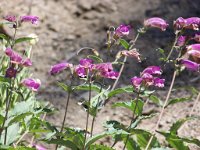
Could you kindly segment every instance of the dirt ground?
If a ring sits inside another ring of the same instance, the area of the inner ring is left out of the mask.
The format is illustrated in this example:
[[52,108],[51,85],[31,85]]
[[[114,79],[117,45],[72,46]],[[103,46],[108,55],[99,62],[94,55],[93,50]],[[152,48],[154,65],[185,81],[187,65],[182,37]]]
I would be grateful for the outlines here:
[[[0,18],[8,14],[23,15],[32,14],[40,17],[40,24],[34,27],[27,24],[18,32],[17,36],[24,36],[31,33],[36,33],[39,37],[39,42],[34,48],[34,62],[33,76],[39,78],[42,82],[42,87],[39,93],[38,98],[51,102],[56,108],[60,109],[60,112],[48,118],[51,121],[60,126],[63,117],[66,97],[65,93],[55,85],[55,81],[60,78],[65,78],[65,76],[52,77],[48,75],[48,71],[51,65],[64,60],[77,63],[79,57],[76,56],[76,52],[82,47],[92,47],[101,51],[105,50],[105,45],[106,31],[109,26],[117,26],[121,24],[130,24],[133,29],[130,38],[134,37],[138,28],[142,26],[144,19],[149,17],[158,16],[170,21],[170,28],[165,32],[161,32],[157,30],[152,30],[138,40],[136,47],[140,49],[142,55],[146,58],[146,62],[142,64],[137,64],[134,60],[129,60],[125,69],[126,79],[123,75],[119,85],[130,83],[129,82],[130,77],[136,75],[148,65],[155,65],[159,63],[155,49],[160,47],[168,50],[173,39],[169,37],[173,37],[172,22],[180,16],[185,17],[200,16],[200,1],[196,0],[123,0],[34,0],[0,0]],[[115,101],[126,100],[121,97],[111,100],[107,106],[102,110],[98,116],[96,124],[95,133],[102,131],[102,123],[110,119],[116,119],[128,124],[130,119],[130,112],[123,109],[116,108],[116,109],[111,108],[111,103]],[[169,107],[164,114],[161,124],[162,129],[168,128],[177,119],[188,115],[190,110],[193,105],[194,101],[190,101]],[[70,102],[69,111],[66,123],[70,126],[85,128],[83,125],[86,118],[86,114],[82,108],[77,103],[77,99],[72,98]],[[183,136],[192,136],[200,140],[200,130],[199,121],[191,121],[184,126],[180,133]],[[184,75],[180,75],[176,83],[176,87],[180,86],[192,84],[198,88],[200,82],[198,78],[198,74],[193,74],[186,71]],[[151,121],[143,122],[142,127],[151,130],[155,125],[157,117],[154,117]],[[165,99],[169,83],[167,81],[167,87],[158,93],[163,100]],[[170,82],[172,71],[167,67],[164,75]],[[152,104],[148,104],[144,110],[148,112],[152,109],[158,109]],[[194,114],[199,115],[200,109],[200,101],[194,110]],[[175,96],[183,96],[188,94],[182,91],[173,95]],[[83,93],[77,98],[85,97],[87,93]],[[105,139],[103,143],[109,143],[109,139]],[[120,150],[120,144],[115,147]],[[196,80],[189,79],[194,76]],[[190,149],[200,149],[194,147]],[[12,33],[5,29],[11,35]],[[127,96],[122,96],[126,98]]]

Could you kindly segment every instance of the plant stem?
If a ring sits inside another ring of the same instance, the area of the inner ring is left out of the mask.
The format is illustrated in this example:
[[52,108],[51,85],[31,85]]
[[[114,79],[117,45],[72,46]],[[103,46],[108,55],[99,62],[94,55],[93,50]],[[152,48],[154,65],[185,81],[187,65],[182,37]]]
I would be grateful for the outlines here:
[[[7,121],[8,113],[9,109],[12,98],[12,87],[13,89],[12,84],[12,80],[10,80],[10,88],[9,86],[10,90],[10,94],[9,95],[7,90],[7,92],[6,107],[6,111],[3,123],[1,129],[2,127],[2,131],[5,125],[6,119]],[[6,126],[4,137],[4,145],[6,145],[7,135],[7,128]]]
[[88,105],[89,103],[88,107],[86,121],[85,133],[84,142],[84,148],[85,150],[85,145],[87,137],[88,126],[89,122],[89,113],[90,109],[91,97],[91,77],[89,80],[89,92]]
[[[129,130],[132,124],[135,120],[135,114],[137,107],[140,93],[140,91],[139,89],[136,100],[136,104],[134,108],[133,115],[133,117],[128,128]],[[123,149],[124,150],[125,150],[127,143],[129,139],[130,135],[127,135]]]
[[162,105],[161,113],[160,114],[154,130],[153,129],[153,133],[149,141],[148,142],[147,146],[146,146],[145,150],[149,150],[148,149],[152,141],[156,131],[158,128],[162,117],[166,106],[167,106],[168,101],[171,94],[172,89],[176,78],[177,72],[177,70],[175,70],[173,74],[173,76],[170,87],[168,91],[168,93],[163,106]]
[[[115,89],[120,77],[121,77],[121,75],[124,69],[126,61],[127,61],[127,56],[125,56],[123,61],[123,65],[122,63],[119,73],[119,74],[113,85],[111,90],[114,90]],[[140,33],[138,32],[135,38],[132,42],[132,44],[129,48],[129,50],[133,48],[132,47],[136,44],[136,42],[138,39],[140,35]]]

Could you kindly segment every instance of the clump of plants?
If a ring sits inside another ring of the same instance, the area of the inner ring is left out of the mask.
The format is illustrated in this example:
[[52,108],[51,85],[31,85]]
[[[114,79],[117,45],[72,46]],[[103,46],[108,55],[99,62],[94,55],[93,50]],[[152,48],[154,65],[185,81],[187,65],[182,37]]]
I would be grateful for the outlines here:
[[[57,81],[58,86],[67,92],[67,96],[64,116],[61,126],[56,126],[45,120],[46,114],[54,111],[49,105],[36,100],[35,95],[41,83],[38,79],[32,79],[30,76],[29,67],[32,66],[31,57],[32,46],[36,41],[36,37],[24,37],[16,38],[17,30],[26,22],[37,24],[39,18],[35,16],[23,16],[18,19],[14,16],[6,16],[4,24],[10,26],[14,33],[12,37],[0,34],[3,52],[4,53],[1,57],[0,84],[1,87],[0,94],[2,100],[0,104],[1,109],[0,118],[1,131],[0,131],[1,149],[34,149],[43,150],[47,149],[37,144],[39,142],[47,144],[55,144],[55,149],[90,150],[113,150],[118,142],[123,142],[123,150],[140,150],[144,149],[165,150],[171,149],[184,150],[189,150],[188,144],[194,144],[200,147],[200,140],[190,137],[181,137],[177,132],[185,122],[192,119],[198,119],[198,116],[192,116],[191,113],[185,118],[180,119],[173,123],[168,131],[159,131],[159,125],[168,106],[191,100],[194,96],[198,95],[195,101],[195,104],[199,101],[200,94],[193,86],[186,89],[191,91],[191,96],[187,97],[170,98],[176,78],[185,68],[199,73],[200,63],[200,35],[196,32],[194,36],[188,35],[188,31],[197,31],[200,26],[200,17],[185,18],[179,17],[173,24],[175,38],[170,50],[159,49],[161,65],[148,66],[139,74],[130,78],[130,84],[116,89],[125,66],[128,59],[134,59],[140,64],[143,60],[139,50],[135,48],[138,39],[145,34],[152,28],[156,28],[162,32],[166,30],[169,25],[165,20],[156,17],[148,19],[144,21],[143,27],[137,29],[137,33],[134,39],[127,40],[130,30],[136,30],[128,25],[121,25],[116,28],[112,27],[108,30],[106,43],[107,47],[106,53],[92,48],[83,48],[77,52],[77,56],[87,50],[88,55],[80,59],[80,63],[72,64],[71,62],[63,61],[52,66],[49,71],[50,75],[54,76],[60,73],[64,73],[63,70],[68,70],[69,82],[63,81]],[[102,133],[94,134],[96,118],[98,114],[113,97],[120,96],[120,94],[128,94],[133,96],[129,101],[125,101],[121,96],[121,102],[115,102],[112,107],[123,107],[129,110],[133,114],[129,124],[124,124],[118,120],[113,120],[105,121],[103,125],[105,129]],[[81,106],[85,111],[85,128],[73,128],[66,125],[66,117],[68,112],[69,102],[72,94],[78,91],[83,91],[88,92],[88,98],[81,102]],[[165,99],[163,100],[156,96],[156,92],[165,86],[165,80],[162,76],[163,68],[168,65],[173,66],[174,73],[169,75],[172,79]],[[158,115],[157,123],[151,131],[138,126],[143,120],[147,120]],[[160,108],[160,113],[154,113],[144,114],[143,109],[146,104],[147,106],[150,101]],[[112,137],[113,142],[109,145],[103,145],[99,144],[99,140],[108,136]],[[25,51],[17,51],[14,46],[22,42],[26,42],[28,46]],[[111,57],[113,54],[113,48],[119,47],[120,50],[116,54],[115,58]],[[157,138],[157,134],[164,136],[166,141],[163,143]],[[27,135],[31,136],[30,140],[24,140]],[[195,106],[194,105],[191,111],[192,112]],[[92,119],[91,123],[88,118]]]

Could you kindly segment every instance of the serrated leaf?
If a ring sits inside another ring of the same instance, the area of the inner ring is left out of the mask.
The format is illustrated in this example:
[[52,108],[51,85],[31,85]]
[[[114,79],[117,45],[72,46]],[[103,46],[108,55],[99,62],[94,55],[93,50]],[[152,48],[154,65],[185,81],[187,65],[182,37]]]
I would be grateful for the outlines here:
[[163,106],[163,102],[156,96],[155,95],[151,95],[149,98],[150,100],[159,106]]
[[58,86],[59,86],[64,90],[67,92],[71,92],[72,88],[71,90],[71,87],[63,83],[59,82],[57,82]]
[[141,100],[132,100],[129,102],[118,102],[113,104],[113,107],[124,107],[130,110],[136,115],[141,115],[142,114],[144,102]]
[[122,39],[120,39],[120,44],[127,50],[128,50],[130,46],[129,45],[129,44],[126,40]]
[[178,129],[187,121],[194,119],[196,118],[194,117],[186,117],[188,118],[184,118],[177,121],[171,126],[170,131],[171,134],[177,134]]
[[30,41],[34,39],[35,38],[29,37],[23,37],[19,38],[15,40],[15,44],[17,44],[23,42]]
[[168,103],[165,107],[169,106],[170,105],[176,104],[177,103],[184,102],[192,99],[190,98],[192,97],[182,97],[184,98],[180,98],[170,99]]

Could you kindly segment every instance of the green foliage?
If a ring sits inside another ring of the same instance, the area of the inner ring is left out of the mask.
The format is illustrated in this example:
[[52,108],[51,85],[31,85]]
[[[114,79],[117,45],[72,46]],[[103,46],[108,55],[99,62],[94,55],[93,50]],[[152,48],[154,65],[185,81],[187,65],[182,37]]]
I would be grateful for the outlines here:
[[122,39],[120,39],[120,43],[127,51],[129,49],[130,45],[129,44],[126,40]]

